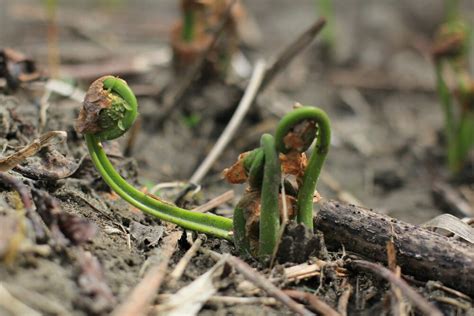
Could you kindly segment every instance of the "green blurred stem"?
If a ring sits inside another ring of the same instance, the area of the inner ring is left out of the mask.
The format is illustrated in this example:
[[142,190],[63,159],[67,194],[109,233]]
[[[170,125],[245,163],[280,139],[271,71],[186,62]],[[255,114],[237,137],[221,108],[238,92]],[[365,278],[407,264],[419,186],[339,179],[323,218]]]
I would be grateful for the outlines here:
[[195,26],[194,28],[195,22],[195,14],[194,10],[189,9],[184,12],[184,20],[182,34],[183,40],[186,42],[191,42],[194,40],[195,34]]
[[318,13],[325,18],[327,22],[325,27],[322,31],[322,37],[323,41],[330,50],[334,49],[335,44],[334,25],[335,21],[334,17],[334,13],[332,0],[317,0]]
[[445,0],[445,1],[444,5],[446,14],[445,19],[446,22],[454,21],[454,20],[458,19],[459,15],[459,0]]
[[456,134],[456,125],[454,120],[453,103],[451,93],[443,77],[443,62],[441,61],[436,64],[436,78],[437,92],[440,99],[445,121],[445,134],[447,146],[447,150],[448,166],[451,171],[456,172],[459,168],[460,163],[460,159]]

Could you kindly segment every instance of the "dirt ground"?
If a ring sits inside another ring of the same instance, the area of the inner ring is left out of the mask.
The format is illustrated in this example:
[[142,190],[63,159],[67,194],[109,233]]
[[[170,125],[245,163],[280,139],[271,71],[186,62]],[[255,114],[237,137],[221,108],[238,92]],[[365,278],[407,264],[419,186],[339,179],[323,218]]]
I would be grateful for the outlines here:
[[[343,0],[334,2],[336,47],[330,57],[321,48],[320,39],[299,55],[257,100],[236,136],[203,181],[201,191],[186,201],[186,208],[195,207],[233,188],[237,197],[217,208],[216,213],[229,216],[244,188],[225,183],[221,178],[221,171],[232,164],[240,153],[256,147],[262,132],[272,132],[279,117],[291,110],[294,102],[321,107],[331,118],[333,138],[318,191],[326,199],[346,200],[413,224],[420,224],[450,210],[432,198],[433,185],[438,182],[448,183],[449,176],[444,165],[444,150],[441,144],[443,119],[434,87],[434,71],[428,53],[431,37],[443,18],[443,1],[412,1]],[[40,110],[41,88],[30,87],[8,96],[0,91],[0,144],[7,155],[45,131],[60,130],[68,132],[67,142],[56,147],[74,171],[72,175],[58,179],[30,179],[14,171],[10,173],[38,190],[47,192],[58,201],[58,208],[80,220],[86,219],[96,233],[90,241],[77,245],[59,242],[53,230],[44,242],[15,248],[18,253],[13,260],[0,263],[0,315],[8,315],[5,290],[22,303],[44,315],[105,315],[127,299],[131,290],[143,277],[144,266],[161,250],[163,237],[170,234],[169,226],[135,209],[111,193],[91,164],[83,138],[73,130],[81,104],[70,98],[54,95],[49,100],[45,124],[41,127]],[[95,78],[108,73],[109,66],[125,63],[137,57],[153,59],[152,63],[121,75],[137,93],[140,106],[140,128],[130,158],[122,154],[129,138],[125,137],[107,147],[122,175],[139,187],[186,181],[204,158],[226,125],[241,96],[246,79],[235,80],[231,86],[218,83],[191,87],[179,107],[159,127],[154,119],[161,109],[156,95],[172,81],[167,33],[179,15],[176,1],[105,1],[59,2],[57,16],[59,28],[60,74],[84,91]],[[318,17],[315,1],[264,0],[244,2],[254,25],[248,26],[251,34],[241,52],[252,62],[260,56],[269,61]],[[42,2],[0,0],[0,48],[11,47],[32,58],[40,68],[47,69],[48,53],[46,10]],[[218,296],[257,297],[260,301],[234,304],[210,300],[200,311],[199,315],[293,315],[286,305],[266,299],[266,292],[243,289],[246,284],[241,274],[221,272],[218,283]],[[349,315],[380,315],[389,313],[387,294],[390,284],[365,274],[351,274],[346,281],[355,289],[347,308]],[[471,298],[452,297],[435,287],[416,281],[414,286],[447,315],[474,315]],[[341,294],[341,280],[313,277],[287,286],[316,294],[335,309]],[[182,278],[174,284],[164,282],[159,294],[176,292],[213,267],[216,262],[207,252],[199,252],[190,262]],[[3,183],[0,187],[0,213],[3,218],[17,218],[13,210],[19,198],[15,191]],[[452,186],[465,193],[468,203],[474,209],[474,166],[472,162],[465,170],[467,181]],[[221,253],[236,253],[232,243],[208,237],[201,247]],[[169,272],[175,267],[189,247],[180,242],[171,258]],[[474,21],[474,4],[462,0],[465,18]],[[173,201],[180,188],[159,190],[159,195]],[[43,205],[47,199],[33,192],[33,199]],[[272,271],[260,270],[278,277],[283,265]],[[27,159],[28,164],[42,163],[37,156]],[[328,256],[335,260],[342,258],[342,253],[336,252]],[[33,238],[31,233],[24,234],[22,243]],[[0,231],[0,251],[6,238]],[[27,213],[27,232],[33,226]],[[194,124],[188,119],[197,115],[200,120]],[[158,305],[163,298],[157,296],[152,305]],[[262,268],[257,262],[248,261],[252,266]]]

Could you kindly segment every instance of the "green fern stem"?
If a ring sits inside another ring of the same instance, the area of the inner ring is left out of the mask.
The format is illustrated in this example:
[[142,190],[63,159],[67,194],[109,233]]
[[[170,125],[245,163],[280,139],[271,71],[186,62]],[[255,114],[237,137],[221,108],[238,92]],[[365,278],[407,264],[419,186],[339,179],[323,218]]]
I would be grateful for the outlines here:
[[303,180],[298,192],[297,203],[297,219],[299,223],[303,223],[309,229],[313,230],[313,198],[317,182],[327,154],[329,150],[331,136],[330,121],[326,113],[318,108],[308,106],[304,106],[294,110],[281,119],[277,126],[275,135],[276,147],[277,151],[284,153],[288,153],[291,149],[285,145],[284,138],[293,126],[305,120],[309,120],[314,121],[318,129],[316,141],[313,150],[303,177]]
[[226,239],[232,239],[231,232],[233,227],[232,220],[212,214],[205,214],[194,212],[180,208],[175,205],[152,196],[138,190],[121,177],[108,158],[102,147],[100,142],[106,140],[110,140],[122,135],[127,130],[131,127],[137,115],[137,110],[138,106],[134,94],[124,81],[114,77],[109,77],[103,81],[103,86],[110,93],[114,93],[122,99],[124,103],[118,102],[125,107],[118,112],[124,111],[123,117],[119,120],[114,119],[115,115],[102,115],[99,113],[100,118],[111,118],[111,121],[104,124],[112,126],[109,129],[101,131],[95,134],[89,133],[84,134],[92,161],[106,183],[122,198],[137,208],[148,214],[152,215],[162,220],[171,222],[184,228]]

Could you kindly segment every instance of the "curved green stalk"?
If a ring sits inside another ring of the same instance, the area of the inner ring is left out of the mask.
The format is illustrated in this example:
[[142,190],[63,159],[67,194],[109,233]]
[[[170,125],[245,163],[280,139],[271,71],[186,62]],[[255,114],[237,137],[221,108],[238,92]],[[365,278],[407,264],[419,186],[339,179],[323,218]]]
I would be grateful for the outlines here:
[[278,155],[275,149],[275,142],[273,136],[264,133],[261,138],[261,144],[264,154],[264,169],[261,193],[261,206],[259,234],[259,257],[263,258],[272,255],[276,246],[278,238],[278,233],[280,224],[279,203],[278,204],[279,199],[280,173],[281,173]]
[[325,112],[317,108],[305,106],[296,109],[282,118],[277,127],[275,135],[276,145],[277,151],[284,153],[292,150],[285,145],[284,138],[293,126],[305,120],[314,120],[318,128],[317,140],[303,177],[303,182],[299,189],[297,203],[298,214],[297,215],[298,222],[302,223],[308,228],[313,229],[313,198],[316,185],[327,154],[329,149],[331,134],[329,119]]
[[113,76],[104,80],[104,87],[114,93],[123,98],[127,104],[125,109],[126,115],[119,121],[122,126],[99,132],[99,138],[96,134],[86,133],[85,137],[92,161],[104,180],[118,195],[131,204],[146,213],[155,216],[160,219],[174,223],[184,228],[189,229],[227,239],[231,239],[232,224],[232,220],[212,214],[205,214],[194,212],[180,208],[170,203],[158,199],[138,190],[124,180],[114,168],[104,151],[100,143],[100,140],[111,139],[120,132],[123,134],[122,128],[126,130],[132,125],[137,112],[137,103],[135,97],[126,83],[122,80],[113,79]]
[[251,152],[244,160],[244,166],[250,164],[247,168],[248,170],[248,182],[250,187],[259,190],[261,189],[262,179],[263,179],[264,167],[265,160],[264,159],[265,155],[264,150],[260,147]]

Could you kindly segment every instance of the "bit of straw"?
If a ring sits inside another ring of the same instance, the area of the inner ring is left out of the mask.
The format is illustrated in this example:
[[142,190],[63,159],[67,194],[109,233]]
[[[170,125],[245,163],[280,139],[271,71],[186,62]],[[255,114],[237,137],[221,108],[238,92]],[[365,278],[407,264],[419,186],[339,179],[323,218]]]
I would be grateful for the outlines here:
[[205,159],[191,177],[189,182],[197,184],[201,182],[201,181],[221,154],[231,140],[249,109],[253,102],[259,90],[265,71],[265,62],[262,60],[258,60],[256,64],[250,81],[240,102],[230,121],[212,149]]

